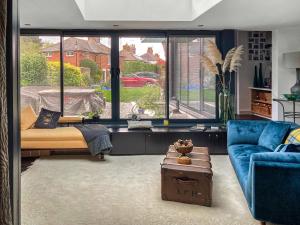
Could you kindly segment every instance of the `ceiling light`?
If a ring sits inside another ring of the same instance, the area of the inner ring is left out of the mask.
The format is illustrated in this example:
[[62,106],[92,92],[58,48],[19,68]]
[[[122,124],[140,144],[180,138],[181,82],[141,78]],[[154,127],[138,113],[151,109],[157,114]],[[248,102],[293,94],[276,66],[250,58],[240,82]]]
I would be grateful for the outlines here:
[[198,27],[203,27],[204,25],[203,24],[199,24],[199,25],[196,26]]

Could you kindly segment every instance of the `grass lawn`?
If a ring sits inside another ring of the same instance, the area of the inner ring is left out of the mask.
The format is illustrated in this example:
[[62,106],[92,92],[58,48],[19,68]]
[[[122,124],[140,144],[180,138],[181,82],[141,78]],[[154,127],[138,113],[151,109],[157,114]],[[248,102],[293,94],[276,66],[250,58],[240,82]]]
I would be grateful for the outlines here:
[[[147,86],[143,87],[139,87],[131,88],[121,87],[120,92],[120,101],[123,102],[130,102],[139,100],[143,95],[144,97],[144,93],[149,93],[149,91],[158,92],[159,94],[160,88],[158,87]],[[111,90],[95,90],[101,92],[102,92],[107,102],[111,102]]]
[[[199,100],[200,96],[199,95],[199,90],[191,90],[189,91],[185,90],[181,90],[181,94],[184,99],[187,99],[187,94],[189,94],[189,100],[191,101],[195,101]],[[204,89],[204,101],[211,102],[215,102],[215,89]]]
[[[121,87],[120,92],[120,101],[123,102],[130,102],[139,100],[142,96],[150,90],[155,92],[159,92],[159,87],[145,86],[146,87],[141,87],[129,88]],[[213,89],[205,89],[204,92],[204,100],[210,102],[214,102],[215,100],[215,90]],[[196,101],[199,100],[199,91],[195,90],[191,90],[193,91],[189,91],[189,99],[192,101]],[[95,91],[102,92],[107,102],[111,102],[111,90],[102,90],[98,89]],[[182,89],[182,94],[186,93],[187,94],[188,92],[183,90]]]

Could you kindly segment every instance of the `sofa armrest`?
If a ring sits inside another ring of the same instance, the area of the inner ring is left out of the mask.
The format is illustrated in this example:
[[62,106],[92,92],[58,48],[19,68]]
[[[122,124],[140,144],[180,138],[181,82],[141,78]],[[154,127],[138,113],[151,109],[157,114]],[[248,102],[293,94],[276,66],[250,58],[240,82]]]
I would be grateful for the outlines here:
[[300,219],[300,153],[283,153],[271,152],[269,153],[258,153],[252,154],[250,162],[249,174],[247,190],[247,197],[252,214],[255,218],[259,220],[282,224],[296,224]]
[[263,130],[268,123],[270,121],[260,120],[232,120],[227,122],[227,145],[229,146],[235,144],[257,144],[260,136]]

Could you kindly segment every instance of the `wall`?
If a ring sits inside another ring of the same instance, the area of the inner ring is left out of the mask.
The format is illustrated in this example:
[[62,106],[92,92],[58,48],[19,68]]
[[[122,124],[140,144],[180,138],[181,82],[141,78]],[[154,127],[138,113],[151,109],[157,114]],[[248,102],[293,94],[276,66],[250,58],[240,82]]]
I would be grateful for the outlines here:
[[[286,52],[296,51],[300,51],[300,26],[297,27],[289,27],[285,28],[277,29],[273,31],[272,45],[273,57],[272,55],[273,67],[272,65],[273,74],[272,93],[274,99],[285,93],[290,93],[290,88],[296,81],[296,69],[288,69],[283,65],[282,54]],[[281,108],[277,103],[273,103],[272,114],[272,120],[282,120],[282,112]],[[291,110],[291,104],[287,102],[287,106],[286,110]],[[296,110],[300,111],[300,104],[297,104]],[[300,123],[300,119],[297,119],[297,122]]]
[[[236,78],[236,83],[237,91],[236,89],[237,107],[237,114],[249,114],[251,111],[251,93],[249,87],[253,86],[254,75],[255,69],[254,69],[256,64],[258,69],[259,69],[259,64],[262,63],[263,73],[264,77],[265,75],[266,67],[271,66],[271,62],[269,61],[265,61],[261,60],[257,61],[248,60],[248,31],[237,31],[236,34],[237,45],[243,45],[244,47],[244,54],[241,63],[242,66],[239,69]],[[270,34],[266,36],[271,39],[271,34]]]

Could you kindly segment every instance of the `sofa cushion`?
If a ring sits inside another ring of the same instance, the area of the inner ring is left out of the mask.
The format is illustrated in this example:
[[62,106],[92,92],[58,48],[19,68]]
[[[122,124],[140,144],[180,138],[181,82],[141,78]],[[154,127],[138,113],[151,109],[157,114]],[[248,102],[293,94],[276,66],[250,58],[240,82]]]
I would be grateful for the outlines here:
[[24,107],[21,111],[21,122],[20,126],[21,130],[25,130],[31,128],[37,119],[37,116],[31,106],[26,106],[28,107]]
[[260,120],[259,121],[253,120],[231,120],[233,121],[229,121],[227,125],[228,129],[228,136],[227,145],[242,144],[250,144],[257,145],[260,136],[265,127],[268,123],[268,121]]
[[52,111],[44,108],[42,108],[38,117],[35,124],[35,128],[50,129],[56,128],[57,126],[58,121],[60,117],[61,113],[59,112]]
[[252,154],[256,153],[269,152],[273,152],[269,149],[262,146],[247,144],[238,144],[236,145],[232,145],[228,147],[228,153],[233,166],[237,175],[239,181],[241,185],[244,192],[245,194],[247,182],[248,177],[249,169],[250,158]]
[[21,132],[21,141],[52,141],[79,140],[84,140],[84,138],[82,134],[77,128],[73,127],[57,127],[59,128],[51,129],[31,129],[25,130]]
[[291,125],[286,123],[278,122],[271,121],[264,129],[259,139],[258,144],[259,145],[270,149],[274,151],[277,147],[278,145],[282,144],[291,126]]

